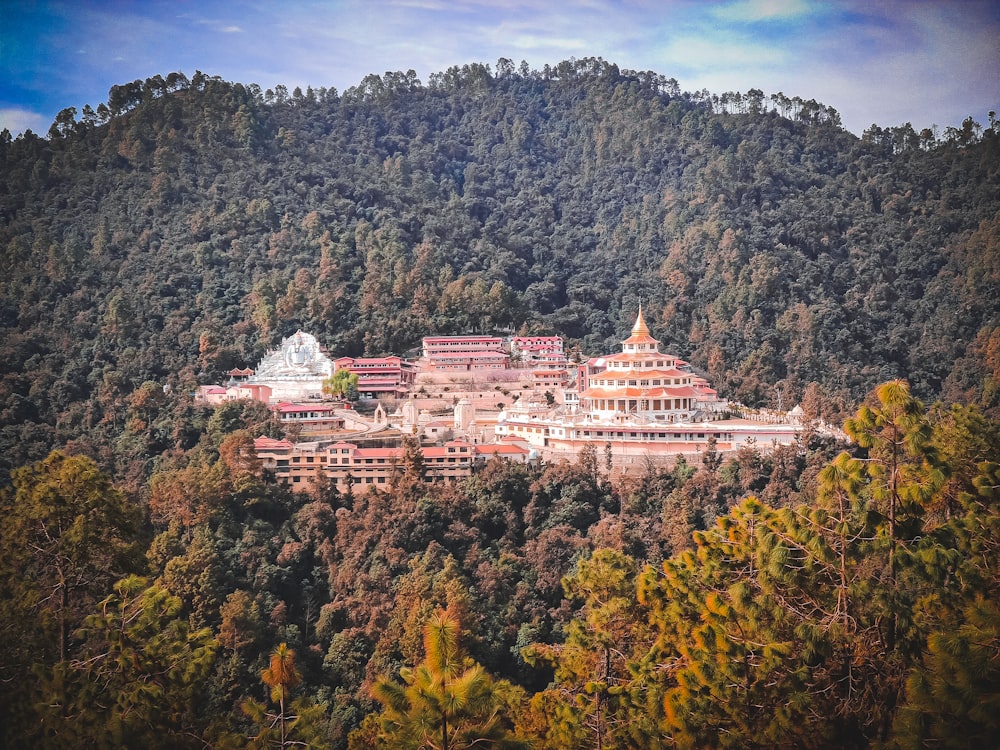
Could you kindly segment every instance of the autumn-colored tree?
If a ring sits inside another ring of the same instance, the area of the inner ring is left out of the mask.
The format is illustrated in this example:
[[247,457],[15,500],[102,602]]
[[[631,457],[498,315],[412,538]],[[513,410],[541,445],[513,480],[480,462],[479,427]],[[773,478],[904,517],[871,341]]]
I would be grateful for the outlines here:
[[445,610],[439,610],[424,627],[425,659],[415,667],[401,670],[402,684],[387,678],[378,680],[372,690],[373,696],[384,706],[375,723],[352,734],[350,747],[360,749],[372,740],[377,748],[444,750],[471,750],[478,747],[500,750],[520,750],[530,745],[512,734],[512,710],[521,700],[520,692],[504,681],[496,681],[479,665],[465,657],[459,643],[460,625],[458,619]]
[[299,747],[311,750],[323,750],[329,747],[329,741],[326,737],[325,707],[314,703],[309,697],[305,696],[292,700],[291,692],[302,680],[295,663],[295,652],[282,642],[271,654],[268,666],[261,671],[261,680],[268,687],[271,701],[279,706],[277,712],[270,710],[263,704],[253,700],[245,701],[242,707],[244,712],[258,728],[258,733],[252,737],[248,747],[254,749]]

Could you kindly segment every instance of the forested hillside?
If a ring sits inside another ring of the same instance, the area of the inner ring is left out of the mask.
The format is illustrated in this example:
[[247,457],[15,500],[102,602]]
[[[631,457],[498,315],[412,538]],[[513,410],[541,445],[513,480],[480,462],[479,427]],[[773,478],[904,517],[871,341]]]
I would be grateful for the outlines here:
[[[78,748],[651,748],[995,747],[1000,737],[1000,305],[1000,132],[969,121],[945,132],[873,126],[860,140],[843,130],[830,107],[782,95],[682,93],[674,80],[586,59],[534,71],[503,61],[451,69],[422,84],[411,74],[371,75],[351,90],[270,91],[179,72],[111,88],[107,104],[61,113],[47,136],[0,137],[0,747]],[[575,462],[529,466],[494,460],[460,483],[429,485],[413,450],[384,491],[292,493],[259,467],[252,438],[282,429],[261,403],[194,404],[190,390],[258,357],[300,326],[339,354],[404,352],[429,333],[514,330],[563,334],[583,355],[615,351],[641,303],[654,335],[705,373],[724,395],[755,405],[807,402],[809,413],[846,416],[844,443],[807,428],[800,445],[702,454],[698,462],[617,470],[600,450],[583,450]]]
[[121,427],[124,400],[147,379],[185,387],[257,358],[298,326],[315,334],[339,355],[403,353],[427,334],[513,329],[562,334],[588,355],[615,350],[641,299],[654,335],[706,373],[724,396],[757,405],[795,404],[811,381],[848,409],[880,381],[905,376],[919,396],[997,405],[1000,167],[997,133],[972,121],[939,135],[910,127],[872,128],[861,141],[842,129],[833,109],[781,95],[681,93],[675,81],[589,59],[535,71],[500,61],[495,72],[480,64],[447,70],[423,84],[410,73],[368,77],[349,91],[276,91],[176,73],[112,88],[107,105],[60,113],[47,140],[30,135],[0,142],[0,324],[2,328],[0,403],[5,466],[17,466],[72,438],[90,437],[103,444]]

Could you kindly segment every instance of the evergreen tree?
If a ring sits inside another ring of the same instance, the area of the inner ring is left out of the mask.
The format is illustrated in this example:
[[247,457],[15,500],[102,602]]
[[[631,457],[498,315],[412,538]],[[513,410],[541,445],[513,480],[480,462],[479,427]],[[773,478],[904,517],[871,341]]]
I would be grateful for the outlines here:
[[[277,712],[269,710],[267,706],[252,699],[243,703],[243,711],[259,730],[245,747],[255,749],[300,747],[309,750],[324,750],[331,746],[326,736],[325,706],[316,704],[310,697],[304,696],[292,700],[291,691],[303,680],[295,664],[295,651],[288,648],[287,643],[282,643],[270,654],[269,665],[261,671],[261,680],[269,690],[270,700],[278,706]],[[232,736],[227,741],[232,742]]]
[[77,635],[83,644],[77,657],[59,663],[45,686],[42,743],[45,747],[148,748],[204,748],[207,718],[201,710],[204,690],[215,659],[216,643],[209,629],[192,630],[182,612],[182,602],[159,584],[150,585],[146,579],[132,576],[117,583],[112,594],[100,603],[98,612],[87,617]]
[[439,610],[424,627],[424,660],[414,668],[405,668],[399,672],[404,684],[384,678],[378,680],[371,691],[384,708],[377,721],[378,733],[371,736],[374,727],[368,726],[368,737],[363,729],[353,734],[351,747],[367,747],[366,740],[374,740],[374,746],[380,748],[447,750],[471,750],[478,747],[511,750],[527,748],[528,744],[512,735],[510,713],[520,700],[520,692],[504,681],[496,681],[479,665],[465,657],[459,645],[460,623],[449,611]]

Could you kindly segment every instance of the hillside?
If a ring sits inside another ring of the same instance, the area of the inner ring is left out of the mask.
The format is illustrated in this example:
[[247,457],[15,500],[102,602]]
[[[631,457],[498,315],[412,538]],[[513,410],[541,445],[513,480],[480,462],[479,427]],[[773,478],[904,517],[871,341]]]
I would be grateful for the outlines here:
[[[422,85],[411,73],[369,77],[347,92],[271,90],[178,73],[114,87],[98,109],[60,113],[47,138],[0,139],[0,653],[0,747],[309,748],[526,747],[875,748],[995,746],[1000,688],[1000,575],[995,564],[1000,528],[1000,167],[998,133],[969,121],[944,133],[874,125],[860,140],[843,130],[833,109],[781,95],[682,93],[673,80],[588,59],[533,71],[501,62],[450,69]],[[362,494],[321,481],[306,494],[282,485],[255,460],[254,436],[278,436],[282,428],[260,402],[192,403],[190,390],[258,357],[298,326],[340,354],[404,352],[429,333],[511,330],[561,334],[584,355],[616,350],[641,303],[653,335],[704,372],[725,395],[759,405],[802,400],[809,414],[844,415],[849,444],[807,429],[797,446],[748,446],[723,457],[711,443],[695,462],[615,468],[608,454],[585,448],[574,461],[535,465],[493,460],[460,482],[428,484],[417,444],[409,441],[391,482]]]
[[810,381],[847,407],[883,379],[905,376],[924,399],[996,399],[983,378],[995,374],[997,313],[1000,182],[997,134],[971,123],[938,139],[910,128],[872,128],[861,141],[840,128],[835,110],[754,90],[743,96],[681,93],[674,81],[651,73],[628,73],[600,60],[580,60],[539,71],[471,65],[433,76],[426,86],[409,74],[370,76],[349,91],[269,91],[204,76],[175,74],[112,88],[107,107],[59,115],[47,141],[29,134],[0,144],[0,322],[2,329],[0,416],[14,466],[68,439],[92,433],[130,391],[149,379],[178,384],[213,378],[233,364],[250,363],[297,326],[310,330],[342,354],[403,352],[429,333],[514,329],[559,333],[590,355],[614,348],[641,298],[663,346],[691,360],[728,396],[754,404],[797,401]]

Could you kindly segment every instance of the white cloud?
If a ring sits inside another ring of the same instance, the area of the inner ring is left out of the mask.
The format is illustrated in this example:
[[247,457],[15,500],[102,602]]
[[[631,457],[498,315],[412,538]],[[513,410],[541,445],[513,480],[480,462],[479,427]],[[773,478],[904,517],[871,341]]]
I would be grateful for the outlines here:
[[20,108],[0,108],[0,130],[7,129],[15,136],[19,135],[29,128],[37,134],[44,135],[47,131],[51,121],[39,113]]
[[740,23],[782,20],[788,20],[810,14],[813,10],[811,4],[805,0],[742,0],[712,9],[712,15],[720,20]]
[[663,48],[663,57],[667,62],[705,71],[737,67],[744,76],[748,67],[751,69],[782,64],[787,58],[785,49],[773,45],[748,41],[729,36],[716,35],[712,37],[688,36],[674,38]]
[[566,50],[568,51],[589,49],[587,40],[579,38],[567,38],[549,37],[532,34],[518,34],[506,39],[507,44],[518,49],[527,50]]
[[229,26],[221,27],[221,31],[225,33],[240,33],[244,30],[239,26],[231,25]]

